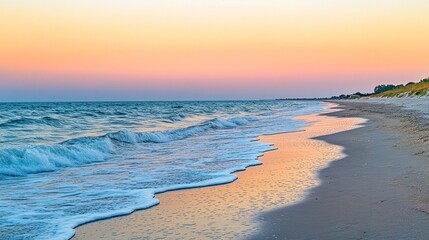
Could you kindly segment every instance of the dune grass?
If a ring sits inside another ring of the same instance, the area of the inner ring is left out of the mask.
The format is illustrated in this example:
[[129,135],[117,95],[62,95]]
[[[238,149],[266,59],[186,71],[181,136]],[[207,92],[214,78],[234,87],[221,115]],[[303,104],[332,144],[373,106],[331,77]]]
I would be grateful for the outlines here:
[[417,97],[422,96],[426,96],[428,92],[429,88],[429,82],[418,82],[420,83],[411,84],[391,90],[374,95],[372,96],[375,97],[396,97],[415,96]]

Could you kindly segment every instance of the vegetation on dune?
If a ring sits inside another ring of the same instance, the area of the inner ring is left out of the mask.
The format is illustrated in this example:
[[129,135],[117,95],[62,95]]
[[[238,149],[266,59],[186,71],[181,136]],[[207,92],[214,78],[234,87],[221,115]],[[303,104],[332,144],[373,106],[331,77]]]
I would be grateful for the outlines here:
[[417,83],[411,82],[410,82],[404,86],[405,85],[380,85],[375,88],[373,97],[398,97],[425,96],[428,94],[429,86],[429,78],[426,78]]
[[384,85],[379,85],[375,87],[374,92],[376,94],[378,94],[392,90],[402,87],[403,87],[402,83],[401,85],[397,85],[389,84],[386,85],[382,84]]
[[329,99],[356,99],[364,97],[421,97],[425,96],[429,97],[429,78],[426,78],[416,83],[414,82],[410,82],[404,85],[402,84],[398,85],[388,84],[384,84],[376,86],[373,93],[363,93],[357,92],[353,94],[343,94],[338,96],[334,96]]

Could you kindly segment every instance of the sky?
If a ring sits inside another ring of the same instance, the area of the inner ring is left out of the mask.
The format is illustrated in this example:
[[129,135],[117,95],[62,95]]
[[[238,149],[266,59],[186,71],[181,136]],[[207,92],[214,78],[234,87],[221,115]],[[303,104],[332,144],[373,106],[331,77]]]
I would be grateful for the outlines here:
[[405,83],[429,77],[429,1],[425,0],[184,0],[38,0],[34,1],[18,0],[0,0],[0,101],[159,100],[266,99],[289,97],[322,97],[359,91],[371,92],[376,85],[384,83]]

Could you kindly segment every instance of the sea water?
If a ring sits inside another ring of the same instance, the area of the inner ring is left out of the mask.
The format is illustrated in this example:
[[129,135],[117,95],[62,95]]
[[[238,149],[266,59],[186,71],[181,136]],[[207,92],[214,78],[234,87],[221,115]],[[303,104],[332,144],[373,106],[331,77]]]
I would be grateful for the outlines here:
[[232,173],[260,163],[257,158],[265,151],[273,149],[271,145],[257,141],[259,135],[300,130],[306,123],[292,119],[296,116],[321,111],[323,104],[319,102],[275,101],[208,101],[204,102],[84,102],[62,103],[0,103],[0,239],[67,239],[73,236],[75,227],[87,222],[130,213],[135,210],[151,207],[159,203],[154,194],[172,190],[221,184],[234,181],[237,177]]

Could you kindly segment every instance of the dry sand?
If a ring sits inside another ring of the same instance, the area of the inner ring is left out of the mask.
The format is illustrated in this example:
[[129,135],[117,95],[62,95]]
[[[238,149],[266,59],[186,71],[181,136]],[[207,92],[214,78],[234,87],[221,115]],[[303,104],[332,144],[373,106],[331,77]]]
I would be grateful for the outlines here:
[[346,158],[334,162],[327,168],[320,172],[322,184],[311,191],[310,195],[301,203],[271,211],[262,215],[264,221],[261,232],[252,239],[271,239],[275,238],[286,239],[429,239],[429,128],[428,119],[420,112],[402,109],[395,105],[378,104],[359,101],[352,102],[340,100],[339,104],[347,110],[330,114],[330,116],[345,117],[364,117],[369,119],[366,127],[336,134],[316,138],[332,144],[337,144],[345,147]]
[[342,147],[313,138],[336,133],[356,128],[366,120],[359,118],[337,118],[328,116],[308,115],[300,118],[313,123],[303,131],[266,136],[262,136],[259,140],[273,144],[278,150],[267,152],[259,159],[264,165],[250,168],[243,172],[237,173],[239,179],[233,183],[218,186],[169,192],[157,196],[162,204],[147,210],[138,211],[130,215],[90,223],[77,228],[75,239],[230,239],[239,239],[248,237],[260,230],[265,231],[266,224],[260,229],[260,223],[265,221],[259,214],[268,210],[277,209],[288,204],[292,204],[302,200],[310,188],[317,186],[319,182],[317,171],[325,167],[334,160],[342,158]]

